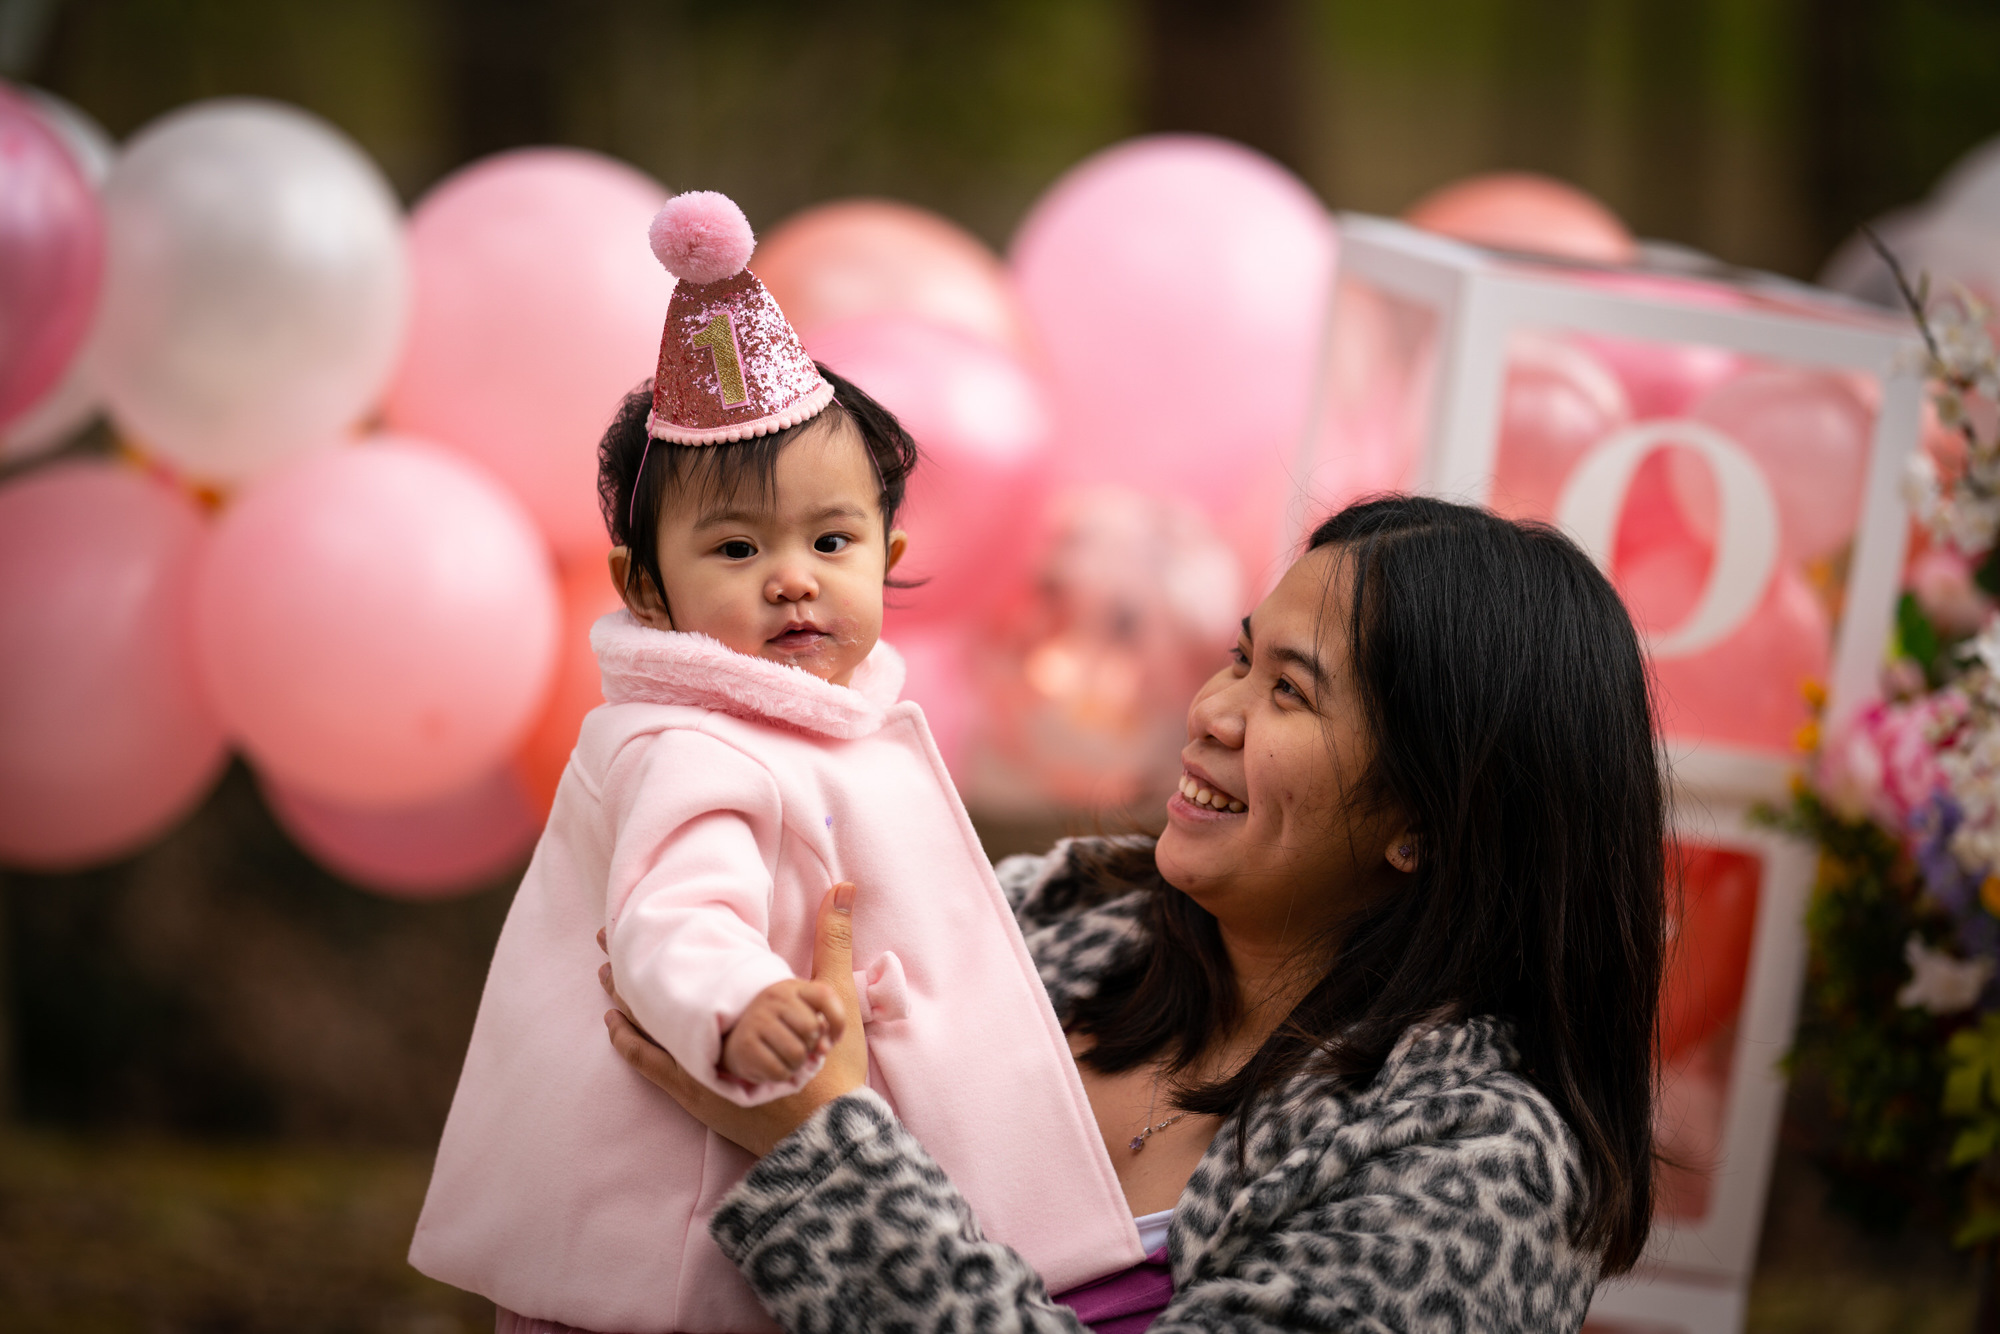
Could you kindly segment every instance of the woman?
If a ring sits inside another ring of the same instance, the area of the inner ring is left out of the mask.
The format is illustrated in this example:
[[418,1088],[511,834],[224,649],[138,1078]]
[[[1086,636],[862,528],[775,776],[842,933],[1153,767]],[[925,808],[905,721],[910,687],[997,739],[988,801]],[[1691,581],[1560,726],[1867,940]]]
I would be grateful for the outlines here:
[[[1167,1254],[1173,1291],[1153,1330],[1576,1330],[1599,1277],[1626,1271],[1643,1250],[1651,1213],[1651,1089],[1663,928],[1663,796],[1640,646],[1620,601],[1579,550],[1553,531],[1434,500],[1398,497],[1356,504],[1318,527],[1305,554],[1246,621],[1234,657],[1191,704],[1182,783],[1159,839],[1068,841],[1046,857],[1010,859],[999,869],[1059,1016],[1135,1217],[1173,1209]],[[712,1233],[784,1329],[1084,1329],[1013,1251],[984,1240],[959,1195],[866,1083],[859,1022],[816,1083],[790,1101],[747,1110],[711,1097],[614,1011],[606,1017],[619,1051],[713,1128],[762,1157],[714,1217]],[[846,912],[867,912],[865,887],[830,894],[817,973],[849,980]],[[1143,1311],[1102,1328],[1144,1328]]]

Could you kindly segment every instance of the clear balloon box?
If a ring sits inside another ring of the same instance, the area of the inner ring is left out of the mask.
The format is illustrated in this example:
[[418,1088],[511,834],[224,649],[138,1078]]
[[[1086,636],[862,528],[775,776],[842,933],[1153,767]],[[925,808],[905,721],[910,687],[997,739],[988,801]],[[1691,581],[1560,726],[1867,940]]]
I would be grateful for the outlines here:
[[1876,696],[1909,534],[1899,481],[1921,434],[1921,347],[1911,322],[1781,278],[1743,273],[1657,246],[1640,267],[1610,268],[1486,250],[1375,217],[1345,215],[1314,413],[1298,457],[1291,529],[1373,490],[1417,490],[1556,525],[1577,540],[1612,580],[1632,613],[1654,673],[1680,847],[1663,1023],[1657,1141],[1671,1163],[1659,1176],[1655,1235],[1641,1274],[1600,1288],[1591,1325],[1708,1331],[1740,1329],[1784,1093],[1779,1061],[1790,1046],[1804,961],[1802,917],[1815,863],[1811,850],[1749,820],[1757,802],[1781,803],[1815,728],[1832,725]]

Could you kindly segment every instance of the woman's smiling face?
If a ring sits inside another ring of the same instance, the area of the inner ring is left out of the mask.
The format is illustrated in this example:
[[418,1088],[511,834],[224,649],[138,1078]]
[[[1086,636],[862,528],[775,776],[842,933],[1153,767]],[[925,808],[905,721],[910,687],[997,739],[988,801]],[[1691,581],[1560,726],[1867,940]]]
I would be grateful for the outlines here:
[[1278,947],[1299,944],[1332,927],[1370,895],[1392,884],[1396,874],[1385,856],[1404,834],[1400,813],[1371,801],[1365,780],[1374,754],[1370,731],[1348,657],[1351,567],[1336,547],[1303,556],[1245,621],[1232,660],[1199,691],[1189,710],[1181,789],[1168,803],[1169,822],[1155,853],[1162,876],[1220,919],[1226,933]]

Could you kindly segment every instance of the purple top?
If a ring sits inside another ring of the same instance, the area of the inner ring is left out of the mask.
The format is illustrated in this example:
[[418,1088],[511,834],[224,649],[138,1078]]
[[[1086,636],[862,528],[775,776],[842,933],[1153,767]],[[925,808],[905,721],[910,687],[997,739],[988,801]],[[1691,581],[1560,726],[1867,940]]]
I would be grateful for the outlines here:
[[1162,1243],[1137,1265],[1054,1296],[1053,1300],[1070,1308],[1095,1334],[1143,1334],[1166,1307],[1174,1292],[1168,1260],[1168,1246]]

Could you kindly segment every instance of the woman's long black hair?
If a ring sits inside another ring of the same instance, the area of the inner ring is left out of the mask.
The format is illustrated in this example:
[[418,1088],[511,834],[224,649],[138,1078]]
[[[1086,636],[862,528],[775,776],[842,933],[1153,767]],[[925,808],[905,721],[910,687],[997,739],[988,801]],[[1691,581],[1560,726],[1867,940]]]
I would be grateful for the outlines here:
[[[1331,967],[1250,1060],[1229,1078],[1180,1090],[1178,1105],[1203,1114],[1239,1115],[1312,1062],[1351,1088],[1367,1084],[1410,1025],[1487,1014],[1510,1021],[1526,1077],[1553,1102],[1580,1143],[1588,1193],[1571,1225],[1576,1244],[1602,1252],[1604,1274],[1627,1271],[1643,1251],[1652,1216],[1653,1078],[1664,943],[1666,813],[1647,674],[1632,622],[1609,583],[1573,543],[1547,526],[1511,522],[1479,509],[1416,496],[1358,502],[1318,526],[1307,549],[1338,548],[1352,575],[1348,646],[1375,753],[1361,801],[1392,803],[1418,835],[1418,865],[1405,887],[1346,920]],[[1067,1018],[1093,1041],[1089,1062],[1114,1072],[1162,1055],[1182,1070],[1238,1017],[1233,972],[1213,916],[1130,860],[1104,869],[1156,884],[1146,912],[1156,943]]]

